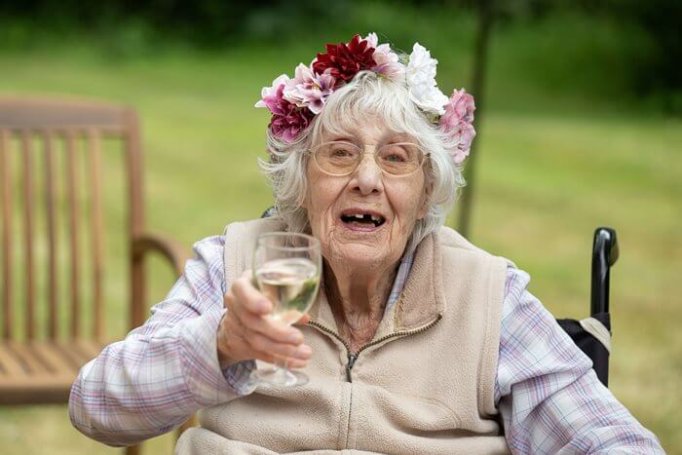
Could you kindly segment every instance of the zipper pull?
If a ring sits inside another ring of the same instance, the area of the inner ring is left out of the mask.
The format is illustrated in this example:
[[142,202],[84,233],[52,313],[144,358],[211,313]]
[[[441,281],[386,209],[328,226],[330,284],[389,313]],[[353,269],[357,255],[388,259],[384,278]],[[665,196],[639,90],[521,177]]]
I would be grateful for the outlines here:
[[346,370],[347,380],[348,382],[352,382],[351,371],[356,360],[357,360],[358,354],[353,353],[349,352],[348,355],[348,362],[346,366]]

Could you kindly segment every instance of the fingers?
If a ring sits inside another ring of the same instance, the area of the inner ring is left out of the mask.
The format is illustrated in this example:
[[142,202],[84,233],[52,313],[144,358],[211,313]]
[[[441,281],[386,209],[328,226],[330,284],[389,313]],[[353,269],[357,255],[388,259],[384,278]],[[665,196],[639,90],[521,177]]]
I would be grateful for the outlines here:
[[240,309],[243,309],[255,315],[268,315],[272,310],[272,303],[255,288],[252,283],[250,278],[245,274],[249,273],[248,271],[233,283],[230,290],[233,294],[237,302],[241,302]]
[[295,323],[301,325],[305,325],[309,322],[311,318],[310,318],[309,314],[306,313],[301,316],[301,318]]
[[[296,328],[274,319],[267,317],[272,310],[272,303],[261,294],[252,284],[248,272],[233,283],[230,289],[224,297],[224,301],[227,311],[220,323],[217,336],[218,344],[218,356],[222,367],[242,360],[257,359],[272,363],[285,361],[291,368],[301,368],[306,365],[312,354],[311,348],[304,344],[303,334]],[[307,323],[310,317],[304,314],[298,323]]]
[[277,342],[256,332],[247,342],[253,351],[259,354],[259,358],[265,359],[265,358],[292,359],[303,361],[307,361],[311,357],[312,351],[310,347],[302,343],[297,345]]
[[[233,285],[225,298],[225,304],[230,312],[238,318],[242,325],[252,330],[281,343],[301,344],[303,337],[299,330],[278,320],[264,317],[270,314],[272,310],[272,303],[259,292],[253,285],[250,279],[250,272],[246,271]],[[309,317],[305,314],[298,323],[307,323]]]
[[221,322],[218,334],[218,355],[220,363],[223,368],[233,363],[244,360],[257,359],[272,363],[285,361],[293,368],[301,368],[306,365],[312,354],[311,348],[303,343],[303,336],[297,329],[291,328],[296,334],[296,342],[291,343],[279,341],[242,324],[240,321],[226,313]]

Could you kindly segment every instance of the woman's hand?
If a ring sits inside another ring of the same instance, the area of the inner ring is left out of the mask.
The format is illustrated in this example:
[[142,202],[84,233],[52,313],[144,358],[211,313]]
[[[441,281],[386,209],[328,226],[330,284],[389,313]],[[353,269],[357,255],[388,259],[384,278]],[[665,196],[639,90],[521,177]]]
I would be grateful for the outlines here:
[[[296,328],[266,316],[272,311],[272,303],[254,287],[251,281],[251,274],[249,270],[233,283],[224,298],[224,304],[227,310],[220,323],[217,333],[217,342],[218,358],[222,369],[234,363],[245,360],[259,359],[273,364],[278,359],[285,359],[289,368],[301,368],[305,367],[312,353],[311,348],[303,343],[304,339],[302,333]],[[310,316],[304,315],[298,322],[304,324],[308,322]]]

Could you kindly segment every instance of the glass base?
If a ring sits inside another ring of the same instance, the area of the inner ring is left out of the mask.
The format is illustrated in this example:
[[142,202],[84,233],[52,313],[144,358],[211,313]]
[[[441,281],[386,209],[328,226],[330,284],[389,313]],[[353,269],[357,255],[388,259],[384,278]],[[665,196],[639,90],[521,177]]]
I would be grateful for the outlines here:
[[308,376],[301,372],[291,370],[273,365],[272,367],[266,368],[256,369],[251,372],[250,377],[251,382],[256,386],[262,384],[285,387],[292,387],[306,385],[309,381]]

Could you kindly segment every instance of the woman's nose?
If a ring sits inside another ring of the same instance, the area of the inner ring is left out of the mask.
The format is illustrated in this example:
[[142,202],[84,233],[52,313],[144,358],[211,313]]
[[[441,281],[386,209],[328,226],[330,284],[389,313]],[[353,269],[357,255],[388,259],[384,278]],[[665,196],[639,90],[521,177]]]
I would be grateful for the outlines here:
[[369,194],[373,192],[379,192],[383,190],[383,174],[375,159],[376,146],[366,146],[361,160],[355,172],[354,178],[357,189],[363,194]]

